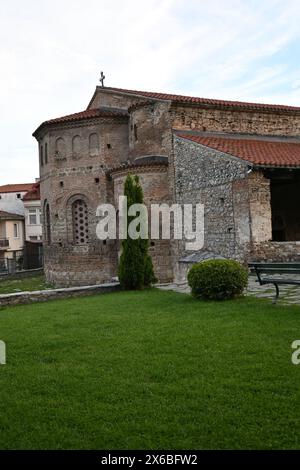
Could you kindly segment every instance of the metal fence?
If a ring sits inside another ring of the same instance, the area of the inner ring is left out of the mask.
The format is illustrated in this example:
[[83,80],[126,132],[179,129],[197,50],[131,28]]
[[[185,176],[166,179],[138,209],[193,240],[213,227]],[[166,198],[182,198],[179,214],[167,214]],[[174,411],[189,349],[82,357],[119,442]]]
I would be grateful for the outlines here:
[[0,275],[13,274],[21,271],[39,268],[43,266],[43,249],[42,244],[27,242],[23,250],[13,252],[12,257],[10,258],[0,258]]

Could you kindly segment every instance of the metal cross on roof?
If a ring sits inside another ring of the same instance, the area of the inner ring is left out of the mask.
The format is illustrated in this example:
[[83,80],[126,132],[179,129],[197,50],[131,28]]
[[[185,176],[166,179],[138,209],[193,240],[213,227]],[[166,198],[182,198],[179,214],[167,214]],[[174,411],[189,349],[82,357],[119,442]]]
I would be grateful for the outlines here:
[[106,77],[105,76],[102,70],[101,72],[101,76],[99,81],[101,82],[101,86],[104,87],[104,81]]

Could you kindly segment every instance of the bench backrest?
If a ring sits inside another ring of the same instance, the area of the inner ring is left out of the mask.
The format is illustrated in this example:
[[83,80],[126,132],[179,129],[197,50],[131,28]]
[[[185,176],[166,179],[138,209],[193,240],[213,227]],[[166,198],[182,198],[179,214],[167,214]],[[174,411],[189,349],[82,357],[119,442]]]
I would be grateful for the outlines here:
[[259,262],[257,263],[249,263],[248,265],[251,271],[251,272],[255,272],[257,274],[300,274],[300,263],[295,263],[291,262],[285,263],[271,263]]

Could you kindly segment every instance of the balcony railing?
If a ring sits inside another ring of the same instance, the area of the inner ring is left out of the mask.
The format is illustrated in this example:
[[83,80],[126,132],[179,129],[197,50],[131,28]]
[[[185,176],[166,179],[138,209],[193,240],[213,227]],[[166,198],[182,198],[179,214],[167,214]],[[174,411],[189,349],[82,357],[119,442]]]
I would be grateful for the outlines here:
[[4,249],[9,247],[9,240],[4,238],[0,238],[0,249]]

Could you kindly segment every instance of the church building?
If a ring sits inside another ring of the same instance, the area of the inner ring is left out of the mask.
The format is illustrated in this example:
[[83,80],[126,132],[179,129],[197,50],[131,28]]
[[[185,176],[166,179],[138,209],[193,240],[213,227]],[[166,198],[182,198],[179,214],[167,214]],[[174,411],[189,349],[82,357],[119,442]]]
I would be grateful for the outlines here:
[[193,262],[216,257],[232,258],[244,262],[258,260],[283,261],[300,261],[300,107],[227,101],[98,86],[85,111],[43,122],[33,134],[39,144],[40,184],[44,229],[44,266],[47,280],[58,286],[97,284],[111,281],[116,275],[121,243],[117,240],[99,240],[96,235],[97,216],[96,209],[103,202],[117,205],[127,173],[138,175],[143,188],[146,206],[153,203],[204,204],[204,247],[196,252],[186,252],[184,240],[150,240],[150,249],[156,275],[160,282],[184,281],[188,268]]

